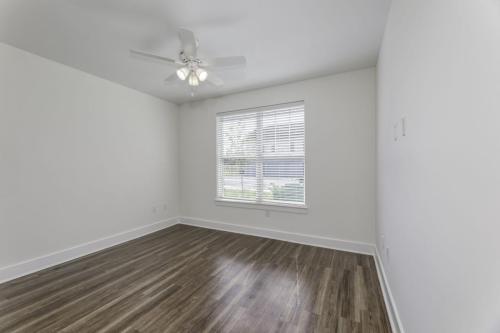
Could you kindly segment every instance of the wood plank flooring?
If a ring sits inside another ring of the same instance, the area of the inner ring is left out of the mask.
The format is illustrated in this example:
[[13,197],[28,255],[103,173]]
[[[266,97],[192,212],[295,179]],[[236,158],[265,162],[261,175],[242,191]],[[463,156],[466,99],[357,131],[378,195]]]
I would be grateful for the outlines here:
[[0,284],[0,332],[272,332],[391,332],[373,259],[368,256],[268,239],[181,225],[177,225],[155,233],[4,284]]

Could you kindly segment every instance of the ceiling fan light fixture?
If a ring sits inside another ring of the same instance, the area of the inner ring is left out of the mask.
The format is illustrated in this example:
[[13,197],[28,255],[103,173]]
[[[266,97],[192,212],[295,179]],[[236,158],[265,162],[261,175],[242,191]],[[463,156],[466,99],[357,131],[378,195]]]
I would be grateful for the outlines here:
[[205,70],[201,68],[199,68],[196,70],[196,74],[199,80],[199,81],[203,82],[207,79],[208,75],[208,72]]
[[[170,58],[160,55],[153,54],[141,51],[130,50],[131,55],[140,57],[145,59],[170,65],[176,69],[164,81],[165,84],[172,84],[183,80],[193,95],[197,87],[207,82],[216,87],[223,87],[223,81],[212,69],[218,69],[241,67],[246,65],[246,59],[242,56],[219,57],[208,60],[204,60],[198,56],[198,41],[193,32],[185,29],[180,29],[178,33],[181,48],[178,54],[178,59]],[[206,68],[211,72],[209,74]]]
[[200,81],[198,77],[195,72],[191,72],[191,73],[188,78],[188,84],[191,86],[195,87],[199,85]]
[[176,73],[179,79],[183,81],[186,80],[186,77],[187,79],[190,72],[188,68],[184,67],[182,67],[176,71]]

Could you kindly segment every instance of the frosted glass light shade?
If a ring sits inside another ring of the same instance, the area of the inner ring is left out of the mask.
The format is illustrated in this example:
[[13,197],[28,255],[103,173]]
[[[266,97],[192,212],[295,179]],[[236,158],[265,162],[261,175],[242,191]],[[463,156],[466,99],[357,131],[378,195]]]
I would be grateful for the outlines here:
[[188,84],[191,86],[198,86],[200,81],[197,76],[193,71],[189,76],[188,80]]
[[176,71],[176,73],[179,79],[183,80],[183,81],[188,77],[189,73],[189,69],[185,67],[182,67]]
[[200,82],[201,80],[201,82],[205,81],[208,75],[207,71],[201,68],[199,68],[196,70],[196,74]]

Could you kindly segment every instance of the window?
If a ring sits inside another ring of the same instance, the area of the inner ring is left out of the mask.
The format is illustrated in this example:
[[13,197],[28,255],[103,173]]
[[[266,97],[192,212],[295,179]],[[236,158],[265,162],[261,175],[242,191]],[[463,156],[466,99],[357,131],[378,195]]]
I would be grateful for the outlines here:
[[305,207],[305,141],[304,102],[295,102],[284,104],[239,111],[225,112],[217,114],[217,200],[299,207]]

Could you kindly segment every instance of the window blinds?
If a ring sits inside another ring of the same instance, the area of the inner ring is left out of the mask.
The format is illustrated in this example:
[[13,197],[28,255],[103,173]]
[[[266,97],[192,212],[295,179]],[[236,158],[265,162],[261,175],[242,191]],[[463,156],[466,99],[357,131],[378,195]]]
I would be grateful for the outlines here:
[[217,114],[217,198],[220,200],[292,206],[305,206],[305,139],[304,106],[303,102],[290,103],[252,109],[221,113]]

